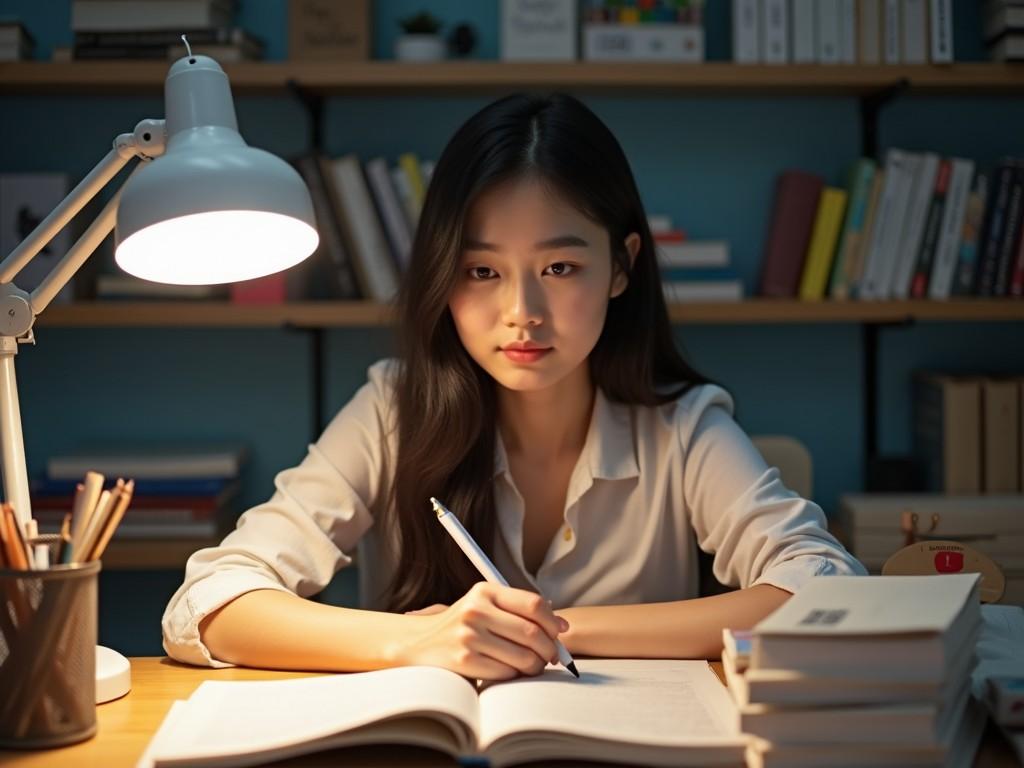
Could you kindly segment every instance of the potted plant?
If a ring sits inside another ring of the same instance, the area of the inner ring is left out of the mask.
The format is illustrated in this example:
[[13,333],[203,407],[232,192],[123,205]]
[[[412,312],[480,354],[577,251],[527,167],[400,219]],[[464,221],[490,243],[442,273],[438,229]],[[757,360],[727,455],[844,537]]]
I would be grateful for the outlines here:
[[439,33],[441,22],[425,10],[415,15],[399,21],[403,33],[396,39],[394,49],[395,59],[405,61],[438,61],[446,58],[446,42]]

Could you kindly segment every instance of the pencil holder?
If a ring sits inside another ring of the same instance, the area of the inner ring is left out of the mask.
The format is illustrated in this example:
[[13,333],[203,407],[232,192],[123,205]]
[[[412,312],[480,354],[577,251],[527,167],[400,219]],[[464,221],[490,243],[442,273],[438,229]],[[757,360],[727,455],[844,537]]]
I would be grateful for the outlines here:
[[95,675],[97,631],[97,576],[100,571],[100,561],[75,565],[56,565],[49,569],[28,571],[0,569],[0,740],[0,747],[25,749],[57,747],[88,739],[96,734]]

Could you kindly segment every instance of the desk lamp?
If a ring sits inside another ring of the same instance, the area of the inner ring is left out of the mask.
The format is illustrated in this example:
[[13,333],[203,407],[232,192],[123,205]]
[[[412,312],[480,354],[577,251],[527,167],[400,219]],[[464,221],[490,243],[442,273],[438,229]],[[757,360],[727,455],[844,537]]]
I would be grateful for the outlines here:
[[[108,154],[0,265],[0,440],[4,499],[12,505],[22,526],[32,518],[14,361],[20,343],[34,343],[33,322],[114,227],[115,231],[115,260],[123,271],[150,281],[178,284],[214,284],[245,280],[271,274],[299,263],[314,251],[319,242],[310,195],[300,175],[284,161],[268,152],[247,146],[239,133],[228,78],[215,60],[190,54],[172,64],[165,81],[165,120],[147,119],[139,122],[132,133],[119,134]],[[18,273],[121,169],[136,157],[140,161],[87,229],[33,292],[26,293],[11,282]],[[121,696],[131,687],[128,659],[109,649],[97,647],[97,703]]]

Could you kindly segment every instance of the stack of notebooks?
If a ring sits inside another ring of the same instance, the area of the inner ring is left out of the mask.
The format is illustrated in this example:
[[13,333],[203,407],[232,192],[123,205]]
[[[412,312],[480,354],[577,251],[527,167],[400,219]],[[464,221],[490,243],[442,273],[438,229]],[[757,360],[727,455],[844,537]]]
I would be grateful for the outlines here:
[[135,478],[135,492],[130,509],[117,529],[116,539],[184,539],[217,537],[227,525],[229,513],[239,490],[239,476],[246,454],[242,446],[222,444],[160,444],[118,448],[100,447],[51,457],[47,463],[47,475],[32,484],[32,507],[42,532],[55,532],[72,503],[75,486],[88,471],[99,472],[109,478],[121,476]]
[[724,630],[723,664],[729,690],[737,704],[738,726],[751,739],[747,756],[749,766],[969,766],[983,731],[985,710],[971,695],[971,673],[976,663],[975,648],[981,624],[977,573],[934,576],[823,577],[812,581],[750,632]]

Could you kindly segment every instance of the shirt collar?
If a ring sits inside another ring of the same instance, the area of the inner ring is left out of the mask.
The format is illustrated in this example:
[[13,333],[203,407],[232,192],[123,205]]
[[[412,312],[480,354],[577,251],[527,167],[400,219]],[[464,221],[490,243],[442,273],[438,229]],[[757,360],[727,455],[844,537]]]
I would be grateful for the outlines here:
[[[636,454],[630,405],[610,401],[599,387],[596,387],[594,404],[582,454],[582,462],[589,470],[592,478],[621,479],[639,476]],[[508,470],[507,455],[500,431],[496,430],[494,476],[499,476]]]

